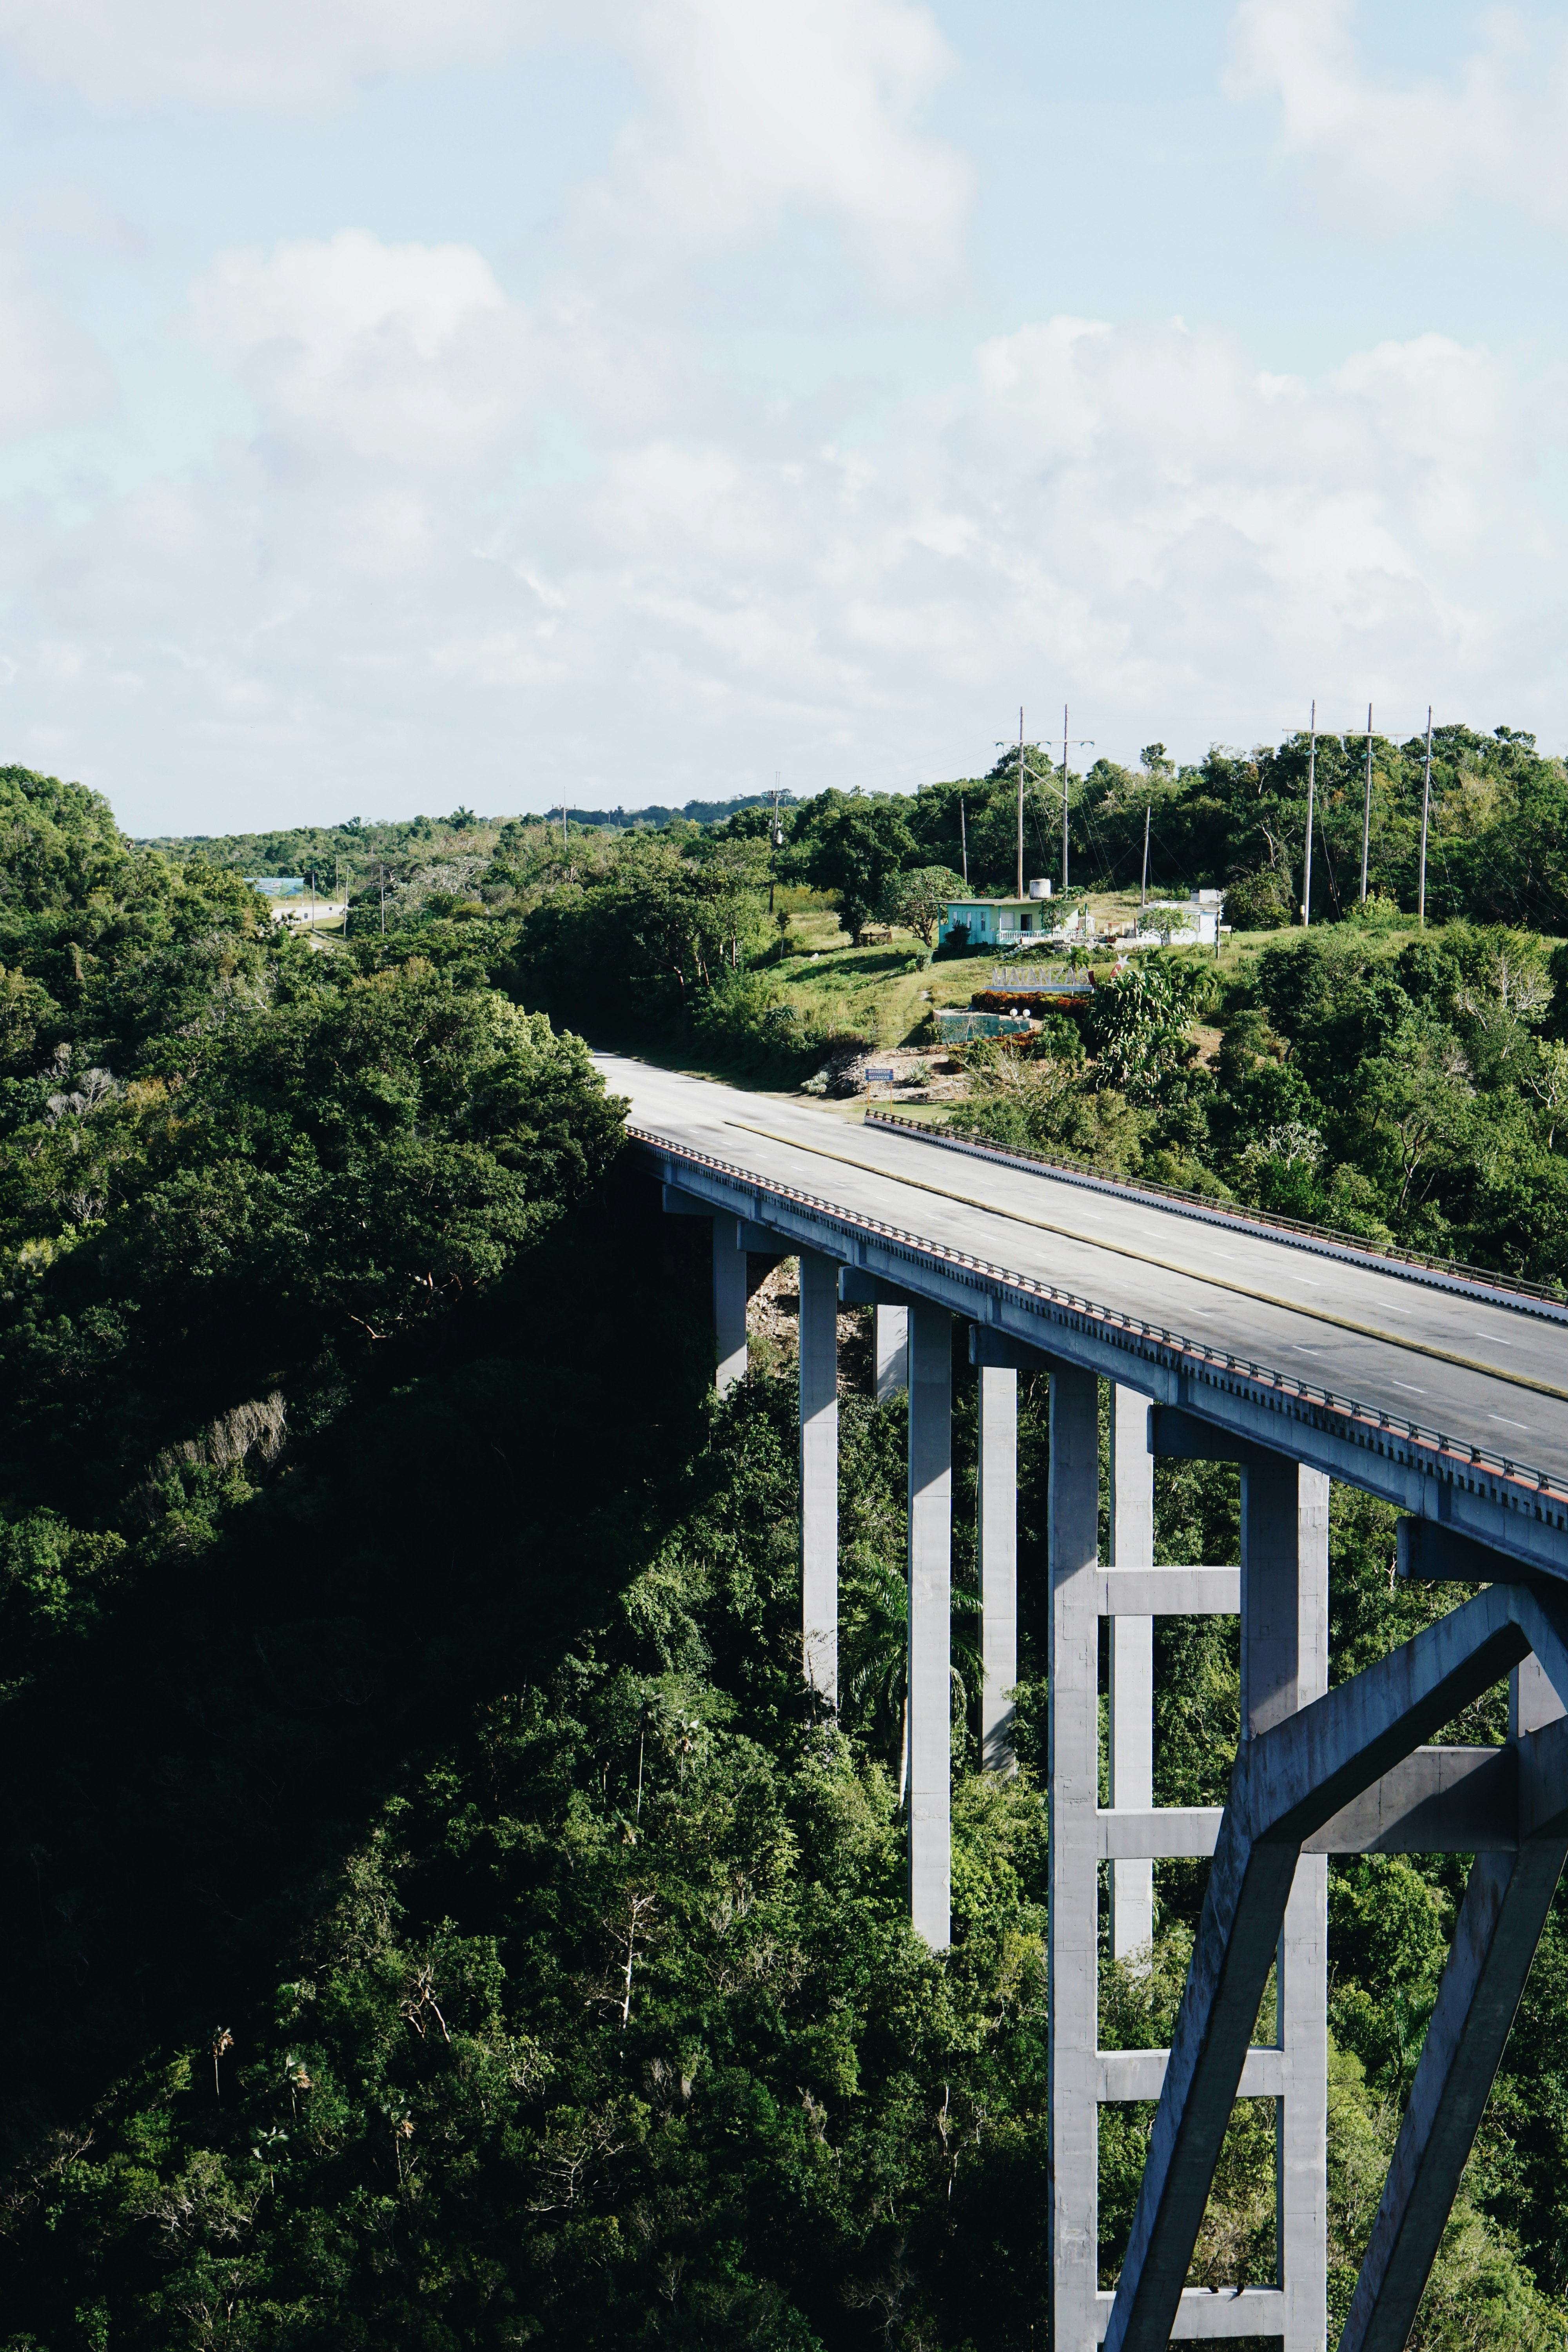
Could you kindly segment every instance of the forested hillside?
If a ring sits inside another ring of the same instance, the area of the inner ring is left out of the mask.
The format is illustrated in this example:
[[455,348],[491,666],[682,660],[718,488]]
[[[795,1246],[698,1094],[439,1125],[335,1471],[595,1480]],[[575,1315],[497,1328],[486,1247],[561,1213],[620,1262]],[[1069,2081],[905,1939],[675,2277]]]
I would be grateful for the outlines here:
[[[880,912],[889,880],[913,868],[963,869],[979,890],[1011,890],[1016,878],[1017,751],[1006,748],[984,775],[923,786],[908,796],[830,791],[781,807],[782,849],[770,861],[771,795],[635,809],[488,819],[461,805],[449,816],[277,830],[269,834],[163,839],[146,845],[237,874],[345,874],[362,899],[362,927],[380,929],[383,891],[390,882],[400,916],[439,919],[465,908],[516,911],[555,887],[601,882],[624,847],[636,856],[672,846],[700,866],[814,883],[846,895],[864,913]],[[1275,927],[1295,919],[1303,884],[1310,751],[1315,771],[1311,918],[1337,920],[1358,903],[1363,817],[1368,821],[1368,883],[1375,898],[1409,910],[1416,904],[1426,740],[1372,738],[1370,811],[1365,737],[1303,734],[1246,751],[1216,744],[1201,762],[1178,767],[1155,742],[1134,771],[1106,759],[1067,777],[1071,882],[1099,887],[1139,887],[1147,824],[1152,879],[1162,887],[1226,887],[1242,929]],[[1568,933],[1568,772],[1562,759],[1540,754],[1533,735],[1504,725],[1485,735],[1456,722],[1433,731],[1427,898],[1430,913]],[[1062,772],[1050,746],[1026,745],[1026,867],[1061,883]],[[617,840],[630,827],[660,840]]]
[[[764,1360],[722,1409],[713,1400],[704,1233],[658,1213],[577,1031],[784,1077],[812,1068],[837,1031],[783,982],[779,944],[805,892],[891,906],[949,845],[910,807],[833,798],[791,813],[768,919],[769,845],[748,817],[608,838],[520,824],[475,852],[410,859],[335,947],[285,936],[223,864],[133,847],[90,793],[0,770],[0,1762],[8,1903],[0,1970],[9,2061],[0,2090],[0,2347],[6,2352],[658,2346],[1001,2352],[1046,2343],[1043,1628],[1047,1383],[1025,1382],[1021,1430],[1022,1775],[1005,1785],[974,1770],[973,1379],[957,1348],[954,1948],[933,1958],[905,1924],[899,1759],[904,1662],[902,1406],[875,1407],[852,1342],[843,1406],[843,1718],[815,1718],[799,1677],[793,1377]],[[1047,1029],[1027,1061],[979,1053],[967,1118],[1026,1141],[1563,1278],[1563,971],[1552,941],[1469,913],[1413,942],[1390,908],[1210,967],[1173,955],[1104,993],[1090,1031]],[[1559,1901],[1422,2317],[1428,2351],[1561,2344],[1568,2319],[1568,1914]],[[1342,2312],[1414,2069],[1463,1878],[1463,1860],[1359,1860],[1332,1873],[1331,2298]],[[1237,1731],[1235,1628],[1172,1620],[1159,1636],[1158,1801],[1218,1802]],[[1392,1579],[1393,1514],[1335,1490],[1333,1670],[1347,1675],[1407,1635],[1431,1604]],[[1266,2105],[1239,2106],[1195,2273],[1215,2285],[1269,2274],[1274,2150]],[[1104,2043],[1165,2043],[1202,1887],[1197,1866],[1168,1864],[1151,1970],[1105,1970]],[[1161,1558],[1236,1557],[1236,1472],[1159,1465]],[[1115,2275],[1150,2112],[1108,2110],[1102,2137],[1102,2274]],[[1444,791],[1535,791],[1561,773],[1510,740]],[[1500,1733],[1495,1701],[1458,1735]]]

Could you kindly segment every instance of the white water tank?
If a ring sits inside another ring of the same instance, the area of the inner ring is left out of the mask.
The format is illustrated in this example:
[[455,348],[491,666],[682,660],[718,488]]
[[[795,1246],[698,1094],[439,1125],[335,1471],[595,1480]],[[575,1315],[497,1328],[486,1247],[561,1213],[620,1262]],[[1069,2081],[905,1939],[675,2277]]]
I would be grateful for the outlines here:
[[1028,895],[1031,899],[1039,900],[1049,899],[1052,895],[1052,881],[1050,877],[1030,878],[1028,885]]

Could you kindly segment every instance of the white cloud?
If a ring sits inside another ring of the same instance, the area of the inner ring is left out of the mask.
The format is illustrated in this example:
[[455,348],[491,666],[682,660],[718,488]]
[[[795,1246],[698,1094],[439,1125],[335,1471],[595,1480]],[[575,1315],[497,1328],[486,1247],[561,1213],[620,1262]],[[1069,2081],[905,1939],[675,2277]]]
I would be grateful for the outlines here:
[[1226,90],[1234,98],[1278,107],[1280,152],[1300,208],[1358,235],[1392,235],[1440,219],[1458,206],[1501,205],[1552,231],[1568,230],[1568,186],[1557,164],[1568,127],[1568,29],[1559,14],[1542,17],[1513,7],[1493,7],[1479,20],[1478,46],[1447,79],[1373,73],[1356,44],[1357,0],[1243,0],[1234,17]]
[[658,103],[622,142],[621,176],[654,203],[660,218],[690,233],[732,240],[795,205],[833,215],[901,278],[916,282],[951,268],[968,202],[971,175],[964,162],[921,130],[922,113],[951,69],[952,58],[930,15],[900,0],[676,0],[676,4],[627,13],[626,24],[658,93]]
[[526,392],[527,348],[523,325],[481,257],[468,247],[387,246],[365,231],[344,229],[329,240],[285,243],[268,257],[255,252],[226,253],[195,292],[196,324],[205,340],[235,364],[268,418],[324,435],[358,457],[433,466],[471,462],[489,449],[516,416]]
[[971,174],[961,156],[924,128],[924,114],[952,64],[930,10],[914,0],[144,0],[132,11],[121,0],[0,0],[0,58],[27,79],[102,109],[126,111],[178,104],[209,111],[298,116],[341,105],[375,82],[513,60],[548,49],[586,51],[630,69],[637,93],[607,175],[584,179],[569,206],[577,236],[596,243],[599,272],[616,260],[632,274],[698,247],[726,248],[802,211],[836,222],[859,253],[907,291],[952,268],[968,210]]
[[29,80],[115,110],[173,104],[247,111],[293,111],[333,103],[377,79],[478,63],[514,50],[556,14],[550,0],[140,0],[133,9],[122,0],[0,0],[0,48]]
[[[223,828],[256,817],[479,803],[491,808],[706,794],[743,782],[900,784],[983,761],[1010,707],[1071,701],[1084,730],[1114,753],[1156,735],[1192,754],[1216,730],[1245,740],[1292,723],[1313,693],[1329,718],[1425,709],[1528,724],[1562,703],[1555,678],[1563,606],[1551,551],[1563,520],[1534,471],[1538,415],[1554,413],[1553,391],[1492,353],[1434,336],[1373,347],[1313,381],[1266,373],[1229,337],[1055,318],[985,342],[943,396],[904,401],[873,436],[850,415],[826,436],[764,396],[729,395],[699,430],[679,397],[656,420],[592,410],[555,374],[542,431],[574,399],[571,466],[526,456],[505,476],[468,461],[489,428],[485,392],[473,427],[443,373],[472,321],[510,315],[476,257],[395,247],[365,254],[354,294],[334,299],[337,239],[228,271],[213,295],[243,368],[277,346],[263,431],[183,481],[162,480],[64,525],[36,502],[12,507],[0,538],[13,751],[103,783],[137,827]],[[456,415],[448,467],[409,464],[420,421]]]
[[112,411],[117,394],[112,373],[101,350],[50,293],[46,293],[18,255],[0,246],[0,440],[13,440],[32,433],[59,430],[93,422]]

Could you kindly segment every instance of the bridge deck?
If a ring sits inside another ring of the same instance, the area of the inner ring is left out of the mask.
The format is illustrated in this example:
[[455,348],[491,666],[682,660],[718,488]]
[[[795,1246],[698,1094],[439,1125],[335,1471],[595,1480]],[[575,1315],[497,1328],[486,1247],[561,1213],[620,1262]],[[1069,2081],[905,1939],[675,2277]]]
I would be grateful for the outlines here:
[[597,1057],[612,1089],[631,1098],[634,1125],[742,1168],[761,1182],[790,1186],[1023,1274],[1056,1284],[1310,1383],[1547,1474],[1555,1490],[1568,1486],[1568,1318],[1500,1292],[1491,1297],[1433,1286],[1396,1267],[1320,1256],[1276,1233],[1212,1227],[1131,1191],[1122,1197],[1086,1189],[1042,1171],[946,1152],[916,1137],[848,1124],[817,1109],[606,1055]]

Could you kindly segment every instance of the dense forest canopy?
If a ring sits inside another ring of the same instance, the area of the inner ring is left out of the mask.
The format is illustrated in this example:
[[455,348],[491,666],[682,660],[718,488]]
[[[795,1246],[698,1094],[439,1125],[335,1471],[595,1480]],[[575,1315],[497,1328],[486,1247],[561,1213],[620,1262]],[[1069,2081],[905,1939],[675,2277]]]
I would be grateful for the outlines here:
[[[973,1377],[956,1335],[953,1951],[933,1957],[906,1925],[899,1763],[904,1640],[903,1405],[878,1405],[851,1338],[842,1409],[842,1717],[823,1721],[800,1681],[792,1374],[765,1352],[723,1407],[714,1401],[704,1229],[658,1214],[582,1034],[784,1081],[843,1042],[792,983],[802,904],[910,918],[965,853],[977,886],[1011,887],[1015,814],[1008,767],[900,800],[828,793],[788,810],[775,851],[768,805],[647,829],[451,820],[375,842],[343,940],[296,938],[238,877],[268,869],[258,843],[133,845],[97,795],[16,768],[0,772],[0,1767],[10,1903],[0,1971],[10,2059],[0,2092],[0,2347],[8,2352],[664,2346],[1007,2352],[1045,2342],[1044,1587],[1047,1381],[1020,1399],[1021,1776],[1004,1783],[976,1769]],[[1433,929],[1408,929],[1412,747],[1377,746],[1376,903],[1356,916],[1344,878],[1361,824],[1356,744],[1319,747],[1319,797],[1339,894],[1290,932],[1304,748],[1071,778],[1074,852],[1122,877],[1151,804],[1163,887],[1285,872],[1256,952],[1215,966],[1174,952],[1102,981],[1087,1023],[1047,1024],[1023,1056],[975,1049],[964,1120],[1017,1141],[1568,1281],[1568,1001],[1559,767],[1520,735],[1444,730],[1434,782]],[[1423,2352],[1561,2344],[1568,2314],[1568,1917],[1560,1896],[1421,2318]],[[1343,2315],[1452,1931],[1464,1858],[1366,1858],[1335,1866],[1331,1883],[1331,2298]],[[1234,1623],[1169,1620],[1158,1634],[1157,1801],[1221,1802],[1238,1717]],[[1332,1503],[1332,1671],[1353,1674],[1447,1603],[1393,1580],[1394,1514],[1342,1488]],[[1255,2280],[1271,2264],[1274,2138],[1266,2101],[1239,2104],[1197,2255],[1204,2284]],[[1147,1972],[1105,1968],[1105,2046],[1167,2044],[1204,1872],[1161,1865],[1159,1936]],[[1159,1465],[1159,1558],[1236,1557],[1236,1471]],[[1123,2248],[1151,2114],[1128,2106],[1101,2124],[1101,2276]],[[915,924],[876,969],[935,971]],[[1453,1736],[1501,1736],[1496,1693]],[[327,853],[276,835],[286,871]]]
[[[1067,777],[1071,881],[1100,887],[1139,887],[1147,823],[1152,879],[1162,888],[1226,887],[1250,928],[1293,920],[1303,885],[1310,752],[1314,771],[1312,919],[1340,919],[1359,901],[1363,818],[1367,821],[1369,890],[1409,911],[1417,897],[1426,739],[1302,734],[1246,751],[1215,744],[1202,761],[1179,767],[1153,742],[1132,770],[1103,758]],[[1486,734],[1455,722],[1433,730],[1427,910],[1568,934],[1568,769],[1526,732],[1502,724]],[[1016,882],[1017,750],[1005,748],[987,772],[899,794],[827,792],[802,800],[784,794],[779,874],[786,878],[841,872],[827,887],[850,890],[906,865],[964,869],[976,889],[1009,891]],[[461,866],[465,884],[485,895],[536,884],[551,873],[563,828],[554,816],[484,818],[461,806],[449,816],[149,843],[174,858],[199,857],[237,874],[338,873],[378,904],[383,868],[405,887],[434,864]],[[772,794],[628,810],[569,811],[561,871],[575,869],[570,842],[584,834],[654,829],[671,838],[765,845],[773,820]],[[1051,746],[1026,747],[1026,870],[1061,881],[1062,772]],[[850,811],[852,839],[834,847]]]

